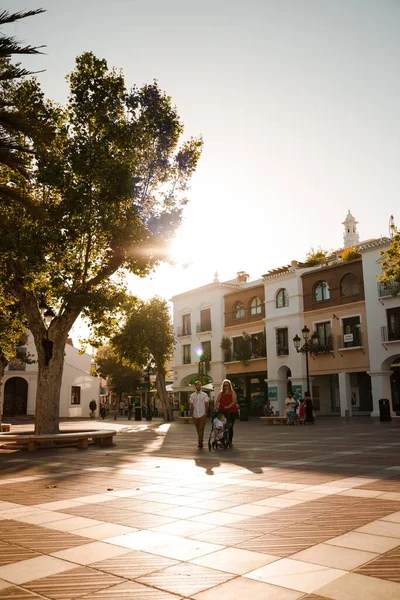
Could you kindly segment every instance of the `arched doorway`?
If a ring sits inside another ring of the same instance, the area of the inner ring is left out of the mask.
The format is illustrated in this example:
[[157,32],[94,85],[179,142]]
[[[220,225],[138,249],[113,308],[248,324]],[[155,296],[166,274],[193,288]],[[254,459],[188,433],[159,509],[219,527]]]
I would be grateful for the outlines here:
[[27,415],[28,385],[26,380],[20,377],[12,377],[5,382],[4,389],[4,396],[3,415],[6,416]]

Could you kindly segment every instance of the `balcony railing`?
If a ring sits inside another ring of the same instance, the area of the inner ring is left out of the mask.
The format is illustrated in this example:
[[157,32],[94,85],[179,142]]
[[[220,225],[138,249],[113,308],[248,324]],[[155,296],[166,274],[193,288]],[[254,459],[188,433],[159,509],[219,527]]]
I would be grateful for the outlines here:
[[363,339],[362,332],[358,330],[353,330],[353,332],[341,335],[338,336],[338,349],[354,348],[358,348],[363,347]]
[[284,346],[278,345],[276,349],[277,356],[285,356],[289,355],[289,350],[288,346]]
[[393,329],[386,327],[388,326],[381,327],[381,339],[383,343],[387,342],[396,341],[400,341],[400,323],[399,323],[397,328],[393,330]]
[[205,323],[197,323],[196,328],[196,333],[201,333],[208,332],[212,331],[212,327],[211,322],[207,322]]
[[318,343],[312,345],[310,352],[310,354],[315,355],[328,354],[334,351],[334,343],[332,334],[325,336],[321,336],[321,339],[318,340]]
[[181,337],[190,336],[191,334],[191,327],[190,327],[184,326],[186,327],[177,327],[177,337]]
[[[225,351],[223,355],[223,358],[224,362],[228,362],[241,361],[243,360],[243,356],[242,354],[230,351]],[[252,353],[251,355],[245,357],[245,360],[255,360],[265,358],[267,357],[267,354],[265,350],[263,353],[261,352]]]
[[397,296],[400,292],[400,282],[394,281],[393,279],[393,281],[383,284],[385,283],[378,283],[378,295],[380,298],[384,297]]

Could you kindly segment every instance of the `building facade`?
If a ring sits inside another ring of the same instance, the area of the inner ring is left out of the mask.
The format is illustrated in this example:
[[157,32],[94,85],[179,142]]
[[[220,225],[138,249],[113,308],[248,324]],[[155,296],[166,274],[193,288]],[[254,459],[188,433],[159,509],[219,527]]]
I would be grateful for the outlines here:
[[[309,386],[317,415],[364,415],[379,416],[379,399],[390,399],[392,411],[400,413],[400,284],[395,282],[388,286],[381,286],[378,279],[382,271],[383,254],[391,239],[381,238],[360,242],[356,220],[349,210],[344,222],[343,247],[320,264],[293,263],[270,271],[259,280],[249,281],[245,272],[239,272],[237,279],[222,283],[216,280],[211,284],[174,297],[174,325],[178,342],[174,357],[174,390],[188,393],[199,366],[199,356],[204,352],[210,354],[209,379],[217,388],[225,377],[231,379],[240,395],[245,398],[251,411],[253,397],[259,397],[260,404],[268,398],[276,412],[283,414],[288,391],[302,397]],[[294,339],[297,334],[301,340],[305,326],[312,344],[308,358],[309,376],[307,381],[307,359],[305,353],[296,349]]]
[[[100,378],[91,376],[90,371],[92,357],[88,354],[81,355],[78,349],[72,346],[72,340],[68,340],[65,349],[65,356],[60,398],[60,417],[77,417],[88,418],[90,413],[89,404],[91,400],[95,400],[98,408],[100,401]],[[35,412],[38,370],[37,362],[27,364],[16,359],[10,362],[5,372],[1,389],[1,403],[3,417],[26,415],[34,416]],[[32,336],[29,334],[28,340],[24,350],[34,362],[36,358],[36,351]]]

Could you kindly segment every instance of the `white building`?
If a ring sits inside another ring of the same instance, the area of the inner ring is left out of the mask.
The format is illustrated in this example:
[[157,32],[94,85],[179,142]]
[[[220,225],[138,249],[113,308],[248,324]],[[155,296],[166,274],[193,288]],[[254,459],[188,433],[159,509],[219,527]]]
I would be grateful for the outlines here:
[[382,262],[385,258],[382,254],[389,247],[390,241],[387,237],[365,243],[359,249],[362,254],[367,322],[369,345],[370,367],[369,374],[371,378],[373,402],[373,411],[371,416],[379,416],[379,399],[390,399],[392,410],[400,411],[400,293],[399,284],[394,282],[388,286],[378,283],[378,276],[382,274]]
[[224,327],[224,305],[223,298],[226,293],[242,287],[247,279],[242,277],[243,273],[238,273],[238,278],[227,282],[220,282],[216,273],[213,283],[176,295],[171,300],[173,304],[173,317],[174,331],[177,341],[174,352],[173,361],[173,380],[172,387],[175,392],[180,392],[181,402],[185,403],[188,393],[195,388],[189,383],[199,374],[199,358],[204,352],[210,359],[208,373],[209,380],[214,383],[215,388],[219,387],[225,375],[225,371],[220,345]]
[[[63,374],[60,398],[60,417],[76,417],[89,418],[89,404],[91,400],[95,400],[99,408],[100,378],[90,376],[91,356],[87,354],[80,355],[79,350],[72,345],[72,341],[70,340],[66,343]],[[3,396],[0,404],[3,408],[3,416],[30,415],[35,415],[35,407],[37,386],[38,366],[37,362],[26,364],[17,360],[12,360],[8,366],[5,372],[1,389]],[[36,351],[32,336],[30,334],[26,346],[26,351],[32,359],[36,360]]]
[[313,270],[312,268],[302,268],[296,261],[292,261],[291,265],[270,271],[263,277],[265,289],[266,331],[268,366],[268,396],[273,408],[283,414],[285,407],[284,401],[287,396],[290,382],[292,391],[302,396],[306,389],[305,360],[304,355],[297,353],[293,343],[293,338],[297,335],[301,335],[301,331],[304,326],[303,302],[302,273]]

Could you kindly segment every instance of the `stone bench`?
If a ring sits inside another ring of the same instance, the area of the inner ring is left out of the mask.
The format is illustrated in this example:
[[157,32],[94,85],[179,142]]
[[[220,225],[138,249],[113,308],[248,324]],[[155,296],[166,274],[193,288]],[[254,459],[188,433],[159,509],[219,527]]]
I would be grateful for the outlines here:
[[185,417],[180,416],[179,418],[178,416],[178,422],[186,424],[192,423],[192,417],[190,416],[183,416]]
[[276,422],[285,425],[287,425],[287,417],[283,416],[271,416],[269,417],[260,417],[260,419],[261,423],[267,425],[271,426]]
[[10,424],[2,423],[0,426],[0,432],[10,432],[11,428],[11,426]]
[[87,449],[90,438],[96,445],[108,446],[113,444],[113,438],[116,434],[116,430],[100,430],[92,431],[61,432],[56,434],[51,434],[35,435],[31,433],[8,433],[0,434],[0,445],[13,442],[17,446],[27,447],[28,451],[35,451],[40,444],[51,442],[58,443],[74,443],[78,449]]

